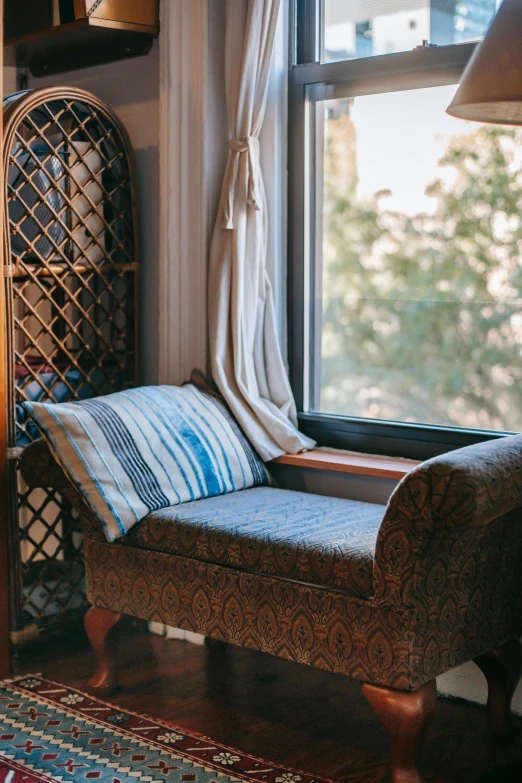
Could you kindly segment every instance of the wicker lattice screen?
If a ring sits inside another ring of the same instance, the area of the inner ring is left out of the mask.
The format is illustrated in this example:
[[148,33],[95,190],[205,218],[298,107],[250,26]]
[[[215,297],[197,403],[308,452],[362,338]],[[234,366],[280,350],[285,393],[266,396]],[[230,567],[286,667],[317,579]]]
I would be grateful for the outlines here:
[[12,627],[15,632],[36,624],[40,632],[66,628],[85,608],[81,535],[70,506],[54,493],[42,490],[28,492],[17,472],[19,450],[39,436],[33,425],[26,420],[20,403],[24,400],[60,402],[87,398],[126,388],[136,383],[136,305],[137,245],[133,162],[126,133],[112,112],[92,95],[76,89],[47,88],[14,95],[4,99],[4,173],[6,185],[5,280],[8,324],[6,377],[9,391],[7,419],[10,490],[10,552],[14,586],[11,603]]

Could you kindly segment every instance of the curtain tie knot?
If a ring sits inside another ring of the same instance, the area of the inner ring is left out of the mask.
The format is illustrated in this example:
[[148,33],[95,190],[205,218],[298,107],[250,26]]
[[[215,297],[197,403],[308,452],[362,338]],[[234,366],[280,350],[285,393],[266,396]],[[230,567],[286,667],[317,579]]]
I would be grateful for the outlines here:
[[222,228],[227,229],[234,229],[233,219],[235,195],[240,156],[246,153],[248,158],[247,167],[247,203],[256,210],[260,212],[262,202],[261,187],[260,150],[259,139],[255,136],[248,136],[244,139],[230,138],[229,143],[229,153],[225,175],[225,179],[227,190],[227,196],[225,202],[225,210]]
[[233,138],[229,140],[229,149],[235,152],[242,153],[249,151],[249,141],[254,139],[256,137],[248,137],[244,140]]

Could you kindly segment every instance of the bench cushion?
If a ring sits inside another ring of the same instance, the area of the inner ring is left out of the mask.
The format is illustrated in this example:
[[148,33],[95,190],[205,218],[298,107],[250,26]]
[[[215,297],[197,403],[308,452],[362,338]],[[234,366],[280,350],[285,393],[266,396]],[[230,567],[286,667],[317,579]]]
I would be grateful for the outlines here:
[[151,513],[123,539],[124,544],[180,555],[251,572],[273,575],[325,587],[336,588],[361,597],[372,595],[374,551],[379,528],[386,506],[267,487],[258,487],[230,494],[187,503]]

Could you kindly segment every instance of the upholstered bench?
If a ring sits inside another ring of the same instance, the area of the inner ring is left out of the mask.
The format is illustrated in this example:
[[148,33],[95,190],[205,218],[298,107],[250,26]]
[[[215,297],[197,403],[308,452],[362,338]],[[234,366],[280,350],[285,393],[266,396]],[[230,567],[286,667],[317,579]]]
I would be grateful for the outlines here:
[[92,687],[111,689],[116,683],[116,671],[106,643],[107,633],[123,614],[153,620],[362,680],[365,694],[392,737],[392,780],[402,783],[420,781],[417,765],[421,742],[436,705],[435,676],[473,659],[486,675],[489,684],[488,725],[493,734],[502,741],[511,737],[510,702],[522,669],[522,577],[522,436],[513,436],[455,451],[422,464],[405,477],[385,506],[293,492],[269,486],[259,486],[153,511],[116,542],[109,542],[82,495],[63,472],[42,440],[24,450],[21,467],[28,486],[52,486],[72,503],[83,523],[88,598],[93,605],[86,618],[86,628],[100,664]]

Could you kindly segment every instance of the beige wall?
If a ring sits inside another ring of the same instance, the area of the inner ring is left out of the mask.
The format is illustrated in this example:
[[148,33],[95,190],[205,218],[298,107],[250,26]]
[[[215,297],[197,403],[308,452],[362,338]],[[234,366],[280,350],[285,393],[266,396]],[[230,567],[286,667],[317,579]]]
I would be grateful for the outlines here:
[[13,67],[7,67],[7,66],[3,68],[3,91],[4,95],[10,95],[16,91],[16,69]]

